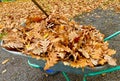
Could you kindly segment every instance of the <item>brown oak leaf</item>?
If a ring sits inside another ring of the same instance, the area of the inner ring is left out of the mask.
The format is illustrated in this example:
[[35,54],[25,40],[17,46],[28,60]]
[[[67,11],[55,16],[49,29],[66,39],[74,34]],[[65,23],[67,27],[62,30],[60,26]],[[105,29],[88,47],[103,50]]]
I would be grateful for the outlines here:
[[114,66],[118,64],[116,64],[116,59],[114,59],[110,56],[109,55],[105,55],[104,57],[105,61],[106,59],[108,63],[109,64]]
[[51,52],[49,55],[49,56],[45,65],[44,70],[46,70],[55,65],[58,61],[57,54],[55,52]]
[[41,46],[43,52],[46,52],[50,43],[50,41],[46,39],[45,40],[41,40],[40,42]]
[[8,48],[23,48],[24,44],[23,46],[23,43],[17,42],[9,42],[5,44],[3,44],[3,47]]

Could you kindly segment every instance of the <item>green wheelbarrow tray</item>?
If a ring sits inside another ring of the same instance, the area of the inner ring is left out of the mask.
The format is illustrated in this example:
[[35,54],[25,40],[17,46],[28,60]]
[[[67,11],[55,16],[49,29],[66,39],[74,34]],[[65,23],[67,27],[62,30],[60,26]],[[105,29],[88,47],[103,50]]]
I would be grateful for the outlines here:
[[[58,72],[62,72],[62,73],[66,79],[68,81],[70,81],[70,79],[68,78],[66,73],[70,73],[79,74],[83,75],[83,81],[86,81],[86,77],[89,76],[93,76],[105,73],[114,71],[119,70],[120,70],[120,66],[111,66],[107,65],[95,67],[96,68],[85,67],[84,69],[80,68],[75,68],[68,66],[66,66],[62,63],[64,62],[58,62],[57,64],[52,67],[48,70],[45,71],[46,73],[50,74],[54,74]],[[10,51],[4,48],[1,48],[4,50],[12,54],[16,55],[20,55],[24,57],[28,58],[28,64],[32,67],[42,69],[40,70],[44,71],[43,69],[45,65],[46,61],[44,60],[36,60],[36,59],[21,53],[21,52]],[[110,40],[112,38],[120,34],[120,31],[116,32],[104,39],[104,41]],[[1,40],[1,46],[3,42]]]

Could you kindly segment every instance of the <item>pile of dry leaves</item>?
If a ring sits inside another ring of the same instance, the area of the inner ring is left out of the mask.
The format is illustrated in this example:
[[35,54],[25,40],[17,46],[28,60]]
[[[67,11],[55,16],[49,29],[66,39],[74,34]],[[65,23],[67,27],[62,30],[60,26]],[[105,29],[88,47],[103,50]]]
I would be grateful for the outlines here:
[[79,68],[88,66],[93,67],[99,65],[103,65],[108,63],[108,64],[112,65],[116,65],[116,60],[112,58],[112,55],[116,53],[116,51],[108,48],[108,42],[104,42],[104,35],[99,32],[100,31],[95,28],[96,27],[79,25],[77,23],[72,20],[70,20],[63,15],[61,15],[58,13],[53,13],[47,18],[43,16],[44,17],[33,16],[35,17],[29,17],[25,19],[22,19],[22,24],[17,27],[6,28],[6,27],[1,26],[1,32],[6,34],[2,39],[4,43],[3,42],[3,47],[9,50],[12,50],[21,52],[24,54],[30,55],[35,58],[38,59],[43,59],[47,61],[45,66],[44,68],[45,70],[48,69],[53,66],[60,61],[62,61],[66,66],[66,64],[73,67]]
[[90,12],[98,8],[101,8],[105,10],[106,9],[115,10],[116,12],[120,12],[120,0],[36,0],[47,12],[48,13],[50,13],[57,8],[57,12],[61,13],[65,15],[70,18],[72,18],[77,15],[87,12]]

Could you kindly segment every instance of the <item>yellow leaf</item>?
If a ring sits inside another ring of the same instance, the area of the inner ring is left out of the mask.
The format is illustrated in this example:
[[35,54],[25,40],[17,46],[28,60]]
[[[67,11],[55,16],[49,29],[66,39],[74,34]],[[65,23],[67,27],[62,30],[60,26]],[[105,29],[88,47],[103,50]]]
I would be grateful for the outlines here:
[[116,51],[111,49],[108,49],[108,53],[107,54],[111,56],[112,55],[116,53]]
[[59,31],[63,31],[65,27],[64,25],[60,25]]
[[101,59],[99,62],[99,64],[104,65],[107,61],[105,59]]
[[44,38],[47,38],[49,34],[47,32],[44,36]]

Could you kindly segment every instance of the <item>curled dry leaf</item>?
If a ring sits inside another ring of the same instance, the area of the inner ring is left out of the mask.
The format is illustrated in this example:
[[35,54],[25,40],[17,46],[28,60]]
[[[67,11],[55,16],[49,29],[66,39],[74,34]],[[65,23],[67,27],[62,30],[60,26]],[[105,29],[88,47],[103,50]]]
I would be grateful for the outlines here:
[[29,43],[24,47],[26,47],[26,51],[29,51],[35,49],[36,45],[37,44],[32,43],[34,44],[29,44]]
[[10,48],[23,48],[24,44],[23,46],[23,43],[17,42],[10,42],[5,44],[4,43],[3,47]]
[[96,65],[98,64],[98,60],[92,59],[90,59],[93,64]]
[[111,49],[108,49],[108,53],[107,54],[111,56],[112,55],[116,53],[116,51]]
[[57,53],[57,57],[60,57],[58,58],[64,59],[65,55],[65,53],[63,52],[59,52]]
[[108,64],[113,65],[113,66],[117,65],[116,62],[116,60],[111,57],[112,56],[106,55],[105,54],[104,59],[107,60]]
[[65,48],[64,50],[65,46],[58,43],[55,43],[54,48],[55,46],[55,51],[61,52],[65,51]]
[[100,61],[99,59],[99,64],[104,65],[107,61],[108,60],[102,59]]
[[77,50],[83,53],[81,54],[87,58],[90,58],[90,55],[83,49],[79,49]]
[[70,63],[72,67],[80,68],[81,67],[82,68],[88,65],[87,60],[88,59],[79,59],[81,60]]
[[43,53],[42,48],[37,48],[32,51],[35,55],[41,55],[39,54]]
[[70,42],[72,42],[77,36],[78,38],[78,34],[74,31],[71,31],[73,32],[70,32],[69,37]]
[[63,64],[67,66],[68,65],[69,67],[70,63],[69,62],[65,62],[64,60]]
[[45,40],[41,40],[40,42],[41,46],[43,52],[46,52],[48,47],[50,43],[50,41],[46,39]]
[[45,70],[46,70],[53,66],[57,63],[58,59],[56,53],[52,52],[53,53],[50,53],[46,63],[44,69]]
[[101,49],[97,49],[92,52],[94,53],[91,53],[91,57],[94,59],[100,59],[102,57],[102,53]]
[[51,42],[56,43],[54,42],[59,42],[59,41],[64,39],[60,38],[55,38],[57,39],[52,39]]

